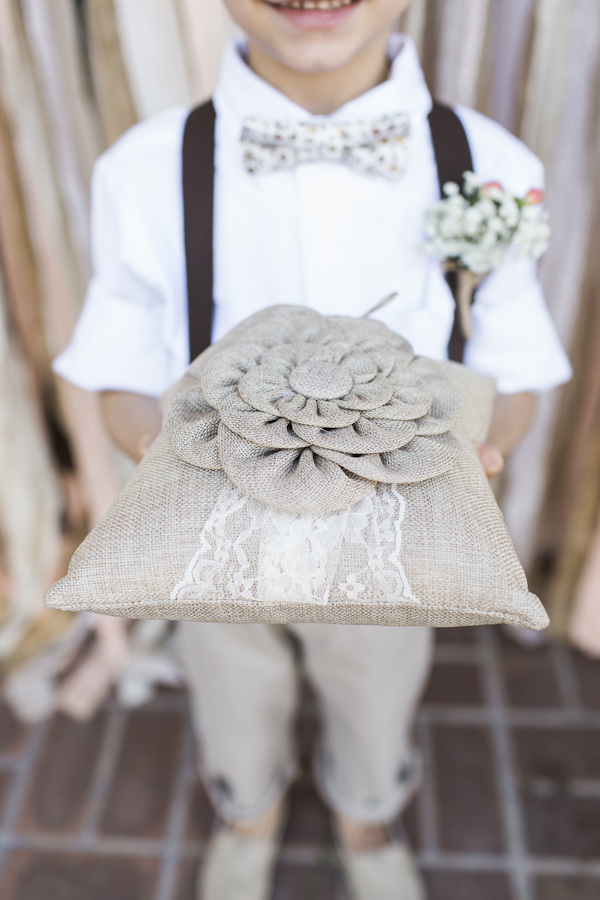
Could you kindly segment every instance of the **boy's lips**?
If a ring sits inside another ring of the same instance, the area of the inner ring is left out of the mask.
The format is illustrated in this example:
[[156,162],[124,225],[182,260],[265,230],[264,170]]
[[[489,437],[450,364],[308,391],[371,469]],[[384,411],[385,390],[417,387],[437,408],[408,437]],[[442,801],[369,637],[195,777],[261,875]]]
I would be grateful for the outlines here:
[[296,25],[307,29],[333,27],[348,15],[352,7],[358,5],[363,0],[280,0],[261,0],[266,4],[290,20]]
[[358,0],[281,0],[281,3],[276,0],[263,0],[269,5],[275,7],[280,10],[323,11],[335,10],[340,8],[349,6],[354,4]]

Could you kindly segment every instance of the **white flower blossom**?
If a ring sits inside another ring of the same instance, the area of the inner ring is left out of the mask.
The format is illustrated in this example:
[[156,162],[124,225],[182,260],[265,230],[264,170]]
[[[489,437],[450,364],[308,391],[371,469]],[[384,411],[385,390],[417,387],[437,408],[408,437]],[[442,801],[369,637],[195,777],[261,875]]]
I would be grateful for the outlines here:
[[464,190],[467,195],[473,194],[478,192],[481,186],[481,180],[475,173],[467,171],[463,173],[464,185]]
[[550,233],[548,214],[540,206],[514,196],[494,182],[483,186],[480,178],[471,172],[465,172],[462,192],[457,184],[450,182],[443,186],[444,198],[426,211],[425,223],[425,249],[429,254],[467,269],[476,274],[486,274],[501,265],[509,251],[517,258],[539,259],[547,249]]
[[452,182],[447,182],[449,183],[444,184],[443,189],[444,194],[449,197],[453,195],[459,195],[459,190],[458,185]]

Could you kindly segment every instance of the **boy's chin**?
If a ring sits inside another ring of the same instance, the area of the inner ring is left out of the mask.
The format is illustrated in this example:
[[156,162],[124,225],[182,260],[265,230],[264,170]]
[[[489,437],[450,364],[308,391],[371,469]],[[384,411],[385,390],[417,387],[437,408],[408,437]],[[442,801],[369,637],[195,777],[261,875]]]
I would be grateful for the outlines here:
[[226,0],[226,4],[233,18],[254,44],[262,48],[263,52],[288,68],[302,74],[313,74],[329,72],[340,68],[349,62],[384,31],[390,30],[397,15],[395,8],[406,5],[402,0]]
[[341,70],[357,56],[363,48],[355,42],[327,39],[320,40],[313,40],[308,47],[298,43],[291,46],[282,42],[273,56],[288,69],[300,75],[317,75],[330,73]]
[[362,51],[370,43],[369,36],[371,29],[364,13],[370,0],[357,0],[344,6],[319,10],[291,8],[288,2],[280,9],[266,0],[258,0],[266,8],[270,28],[261,34],[259,28],[255,31],[254,38],[267,54],[298,74],[318,74],[334,71],[343,67]]

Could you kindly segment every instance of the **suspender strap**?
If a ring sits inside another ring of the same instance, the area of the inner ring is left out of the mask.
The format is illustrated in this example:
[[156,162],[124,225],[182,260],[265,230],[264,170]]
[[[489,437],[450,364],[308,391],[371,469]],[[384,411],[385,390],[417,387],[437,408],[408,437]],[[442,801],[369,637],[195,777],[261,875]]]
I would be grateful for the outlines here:
[[[429,117],[429,122],[437,167],[440,190],[440,196],[443,197],[443,185],[450,181],[462,186],[464,171],[473,171],[472,156],[465,130],[459,118],[452,109],[434,101]],[[453,326],[448,347],[448,359],[459,362],[463,361],[466,340],[460,325],[457,296],[458,288],[456,272],[448,272],[445,277],[455,299],[455,312]]]
[[184,128],[182,167],[185,244],[187,279],[190,360],[194,360],[211,342],[213,314],[213,228],[214,180],[215,109],[211,100],[192,111]]
[[473,162],[470,148],[464,128],[460,119],[451,108],[434,101],[432,109],[428,117],[436,161],[440,191],[440,196],[443,197],[443,185],[450,181],[462,185],[464,171],[473,171]]
[[[189,324],[190,360],[194,359],[210,345],[214,307],[213,296],[213,239],[215,111],[211,100],[190,112],[184,129],[182,171]],[[462,185],[463,172],[473,169],[472,157],[464,127],[452,109],[434,101],[429,119],[441,193],[444,184],[450,180]],[[462,362],[466,338],[461,333],[457,308],[449,348],[449,358]],[[449,272],[446,277],[456,301],[456,276]]]

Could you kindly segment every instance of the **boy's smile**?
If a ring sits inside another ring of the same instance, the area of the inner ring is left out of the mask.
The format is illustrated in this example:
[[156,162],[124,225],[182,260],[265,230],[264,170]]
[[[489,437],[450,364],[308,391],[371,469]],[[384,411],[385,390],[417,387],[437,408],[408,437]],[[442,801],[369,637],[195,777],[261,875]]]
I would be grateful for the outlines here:
[[351,12],[350,8],[358,5],[364,0],[283,0],[279,2],[275,0],[260,0],[281,14],[286,16],[296,27],[303,29],[321,29],[334,28],[340,24]]
[[308,111],[318,114],[328,114],[383,81],[388,74],[387,43],[390,32],[410,0],[224,0],[229,12],[248,37],[246,61],[257,74]]
[[282,0],[282,2],[271,2],[271,0],[262,0],[268,4],[275,7],[281,9],[323,10],[338,9],[342,7],[353,5],[361,0]]

